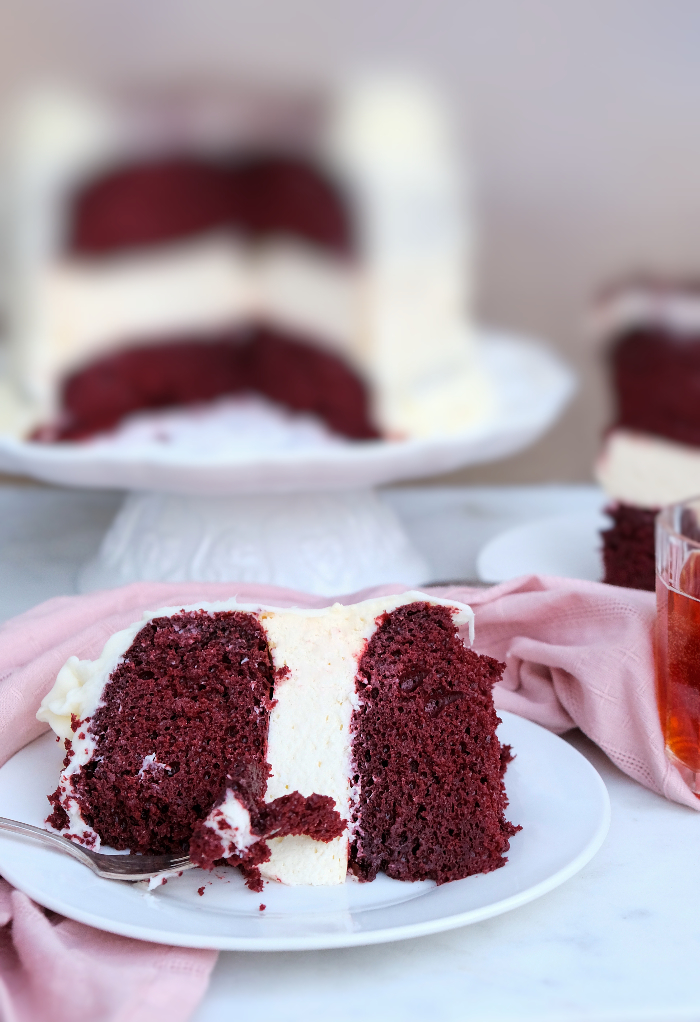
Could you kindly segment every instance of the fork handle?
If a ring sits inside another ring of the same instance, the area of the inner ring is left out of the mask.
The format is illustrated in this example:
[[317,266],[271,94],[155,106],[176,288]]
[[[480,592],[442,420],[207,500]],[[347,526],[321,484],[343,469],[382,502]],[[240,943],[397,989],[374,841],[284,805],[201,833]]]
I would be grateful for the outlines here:
[[17,834],[34,840],[38,842],[58,849],[82,861],[86,864],[90,862],[89,857],[80,847],[62,836],[40,828],[22,822],[0,817],[0,832],[4,831]]

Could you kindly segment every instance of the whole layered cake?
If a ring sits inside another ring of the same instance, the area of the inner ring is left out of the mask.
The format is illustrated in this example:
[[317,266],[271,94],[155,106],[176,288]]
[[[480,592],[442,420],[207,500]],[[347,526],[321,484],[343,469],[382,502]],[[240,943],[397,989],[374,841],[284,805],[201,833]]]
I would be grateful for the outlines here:
[[655,582],[654,530],[655,516],[662,507],[700,494],[700,290],[694,285],[646,282],[614,289],[600,304],[597,311],[597,330],[608,346],[616,403],[614,426],[608,431],[596,467],[596,477],[611,500],[607,511],[612,519],[612,527],[603,533],[604,582],[653,591]]
[[353,440],[449,435],[465,428],[490,410],[489,386],[480,370],[469,318],[470,284],[469,240],[449,126],[439,100],[420,83],[390,79],[359,81],[310,103],[283,97],[205,96],[199,102],[141,96],[140,103],[56,93],[36,97],[18,110],[5,173],[14,213],[7,248],[13,284],[9,311],[10,373],[0,400],[0,429],[46,442],[84,441],[115,429],[130,416],[246,395],[316,418],[332,435]]
[[466,647],[457,629],[472,628],[473,612],[463,604],[412,592],[346,606],[338,604],[322,610],[287,609],[225,602],[159,610],[111,637],[98,661],[68,660],[37,714],[64,740],[66,755],[46,825],[81,844],[156,853],[188,851],[194,862],[208,870],[221,861],[240,867],[250,888],[260,890],[264,878],[291,884],[342,884],[348,873],[369,882],[381,871],[396,879],[450,881],[502,867],[515,827],[504,818],[507,801],[503,780],[511,749],[499,744],[491,688],[501,676],[503,665]]

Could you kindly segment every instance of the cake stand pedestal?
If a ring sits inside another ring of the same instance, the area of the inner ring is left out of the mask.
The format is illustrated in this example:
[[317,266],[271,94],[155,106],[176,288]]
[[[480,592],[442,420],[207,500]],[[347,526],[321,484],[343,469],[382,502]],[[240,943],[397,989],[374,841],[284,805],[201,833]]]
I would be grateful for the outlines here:
[[346,491],[234,496],[188,496],[158,493],[136,493],[128,495],[103,541],[96,557],[80,572],[79,587],[83,592],[141,581],[230,581],[267,583],[323,595],[354,591],[389,580],[415,586],[429,581],[429,564],[412,546],[397,516],[372,489]]
[[430,580],[430,568],[410,543],[399,520],[373,487],[442,473],[512,455],[537,440],[555,422],[576,388],[572,372],[554,353],[522,337],[480,329],[478,347],[483,371],[493,393],[493,413],[456,435],[401,441],[370,441],[315,448],[231,448],[231,431],[198,434],[198,442],[124,444],[114,437],[91,444],[38,444],[0,434],[0,471],[24,475],[61,485],[124,490],[128,493],[96,557],[82,572],[80,587],[83,592],[138,581],[215,581],[236,582],[270,583],[323,595],[348,592],[383,583],[421,584]]

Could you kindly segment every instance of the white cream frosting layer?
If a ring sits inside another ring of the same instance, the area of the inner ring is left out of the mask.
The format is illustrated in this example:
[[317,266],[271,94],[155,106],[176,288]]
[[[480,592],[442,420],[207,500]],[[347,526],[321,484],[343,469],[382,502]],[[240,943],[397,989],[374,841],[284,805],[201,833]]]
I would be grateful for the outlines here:
[[93,260],[62,258],[47,266],[38,281],[30,335],[21,353],[23,378],[32,398],[53,413],[61,381],[73,371],[102,356],[132,347],[194,333],[215,334],[219,330],[258,320],[287,328],[354,361],[352,342],[358,332],[359,305],[357,275],[348,261],[292,240],[271,241],[257,246],[228,234],[215,234],[193,241],[163,246],[156,250]]
[[601,301],[594,309],[590,317],[589,330],[594,337],[605,338],[628,329],[655,324],[671,330],[678,339],[695,334],[700,328],[700,291],[677,288],[639,284],[621,288],[609,297]]
[[[42,702],[37,718],[50,724],[59,736],[73,740],[76,754],[67,770],[62,774],[60,784],[67,792],[70,776],[93,757],[94,741],[78,742],[71,728],[71,714],[82,720],[92,715],[100,704],[108,679],[147,621],[199,609],[209,613],[236,611],[256,614],[266,632],[274,668],[283,672],[275,687],[276,704],[270,715],[268,758],[272,771],[265,797],[269,801],[297,790],[306,797],[314,793],[332,796],[343,819],[349,820],[352,801],[358,796],[351,783],[351,716],[357,702],[355,683],[358,664],[380,616],[406,604],[419,601],[455,609],[454,620],[458,627],[468,626],[473,641],[473,611],[464,604],[413,591],[347,605],[336,604],[323,609],[277,608],[228,600],[165,608],[145,613],[142,619],[111,637],[97,661],[81,661],[72,656],[59,673],[55,685]],[[329,844],[301,836],[271,839],[272,859],[261,867],[264,876],[289,884],[325,885],[342,883],[346,875],[350,830]],[[98,836],[87,832],[76,804],[72,801],[66,806],[71,822],[70,830],[93,842]]]
[[324,138],[324,150],[331,167],[346,186],[362,251],[363,313],[359,348],[367,364],[369,381],[374,384],[372,413],[381,430],[388,435],[422,437],[453,434],[486,414],[494,400],[488,381],[479,366],[469,319],[472,279],[470,224],[463,195],[464,171],[458,167],[449,119],[440,97],[417,78],[390,75],[360,76],[339,92]]
[[[355,689],[358,657],[376,628],[376,616],[388,609],[385,599],[348,606],[336,604],[323,613],[307,617],[301,629],[296,615],[263,612],[261,616],[275,667],[289,672],[275,684],[276,703],[270,715],[268,757],[272,770],[265,798],[269,801],[297,790],[305,797],[315,793],[332,797],[341,816],[348,821],[351,801],[351,719],[353,711],[359,704]],[[326,844],[304,837],[274,839],[270,844],[273,857],[259,868],[264,876],[286,883],[301,884],[318,883],[321,875],[325,884],[343,883],[347,870],[348,832]]]
[[623,429],[615,429],[607,437],[595,468],[596,478],[608,495],[616,501],[650,509],[658,508],[697,496],[700,492],[700,449],[655,436]]
[[359,267],[345,259],[289,238],[253,245],[235,237],[220,234],[151,251],[96,260],[62,259],[48,266],[38,280],[29,338],[18,354],[25,393],[39,406],[44,421],[56,415],[61,383],[70,373],[105,355],[194,333],[214,336],[221,330],[258,321],[285,329],[342,358],[368,383],[373,416],[382,430],[390,436],[452,434],[487,411],[491,398],[488,384],[480,370],[473,338],[462,317],[463,298],[459,263],[429,253],[404,264]]

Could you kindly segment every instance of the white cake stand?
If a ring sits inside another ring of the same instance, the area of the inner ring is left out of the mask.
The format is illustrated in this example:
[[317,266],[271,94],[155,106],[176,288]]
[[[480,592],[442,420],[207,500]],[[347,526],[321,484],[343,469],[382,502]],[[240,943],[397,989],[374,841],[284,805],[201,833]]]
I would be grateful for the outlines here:
[[63,485],[128,490],[127,495],[94,560],[81,572],[80,587],[85,591],[142,580],[250,581],[270,583],[325,595],[351,591],[387,581],[417,585],[429,581],[427,564],[410,543],[397,517],[374,490],[377,485],[450,471],[512,455],[535,441],[555,422],[576,388],[572,372],[550,351],[529,341],[494,331],[481,331],[483,368],[491,381],[496,400],[493,414],[458,435],[423,440],[284,445],[272,437],[267,449],[231,449],[203,434],[200,446],[132,440],[126,443],[42,445],[0,435],[0,470]]

